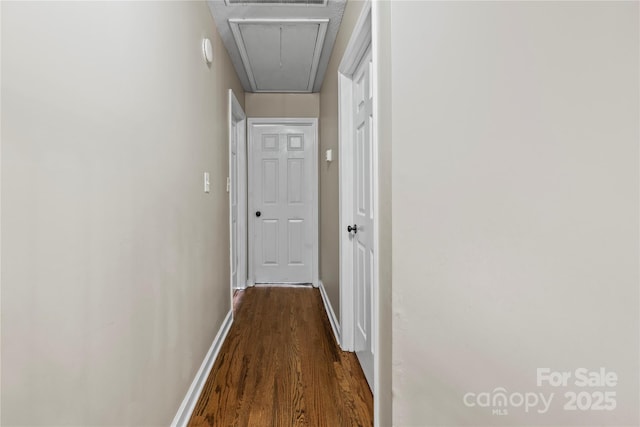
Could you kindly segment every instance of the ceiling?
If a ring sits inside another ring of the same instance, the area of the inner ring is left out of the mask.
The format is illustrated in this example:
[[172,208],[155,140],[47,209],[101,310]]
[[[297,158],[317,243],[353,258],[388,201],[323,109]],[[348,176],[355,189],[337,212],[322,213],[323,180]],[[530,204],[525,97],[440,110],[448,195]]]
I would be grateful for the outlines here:
[[346,4],[345,0],[210,0],[208,3],[224,44],[230,56],[245,91],[252,92],[319,92]]

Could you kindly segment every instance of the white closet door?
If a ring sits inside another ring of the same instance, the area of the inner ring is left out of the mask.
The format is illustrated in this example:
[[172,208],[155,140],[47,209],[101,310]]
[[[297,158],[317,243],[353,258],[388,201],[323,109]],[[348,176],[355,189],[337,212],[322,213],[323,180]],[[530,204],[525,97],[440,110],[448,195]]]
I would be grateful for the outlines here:
[[252,224],[252,238],[250,243],[252,271],[254,283],[312,283],[313,279],[314,244],[317,237],[313,206],[317,197],[315,170],[316,130],[315,125],[277,124],[251,123],[251,156],[250,203],[249,220]]
[[354,191],[352,237],[354,254],[355,318],[355,350],[364,373],[373,390],[373,327],[372,323],[374,247],[373,234],[374,216],[373,171],[373,139],[372,127],[373,101],[371,87],[371,55],[370,50],[364,57],[353,76],[353,90],[354,146]]

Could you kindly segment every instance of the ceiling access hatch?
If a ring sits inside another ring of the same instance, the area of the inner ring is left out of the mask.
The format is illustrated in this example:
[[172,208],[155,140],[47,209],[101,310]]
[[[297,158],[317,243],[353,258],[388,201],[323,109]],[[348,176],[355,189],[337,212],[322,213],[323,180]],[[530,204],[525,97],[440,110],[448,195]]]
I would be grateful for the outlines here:
[[253,92],[313,92],[320,57],[323,47],[329,19],[229,19],[229,23]]
[[301,6],[327,6],[327,0],[225,0],[225,2],[228,6],[239,5],[262,5],[275,6],[279,5],[294,6],[300,5]]

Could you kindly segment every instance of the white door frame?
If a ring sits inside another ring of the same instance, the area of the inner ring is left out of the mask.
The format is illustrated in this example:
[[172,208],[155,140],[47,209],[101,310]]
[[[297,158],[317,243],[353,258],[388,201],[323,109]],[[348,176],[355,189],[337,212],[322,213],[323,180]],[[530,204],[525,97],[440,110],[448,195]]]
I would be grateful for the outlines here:
[[[313,229],[312,268],[312,285],[318,288],[319,280],[319,251],[318,247],[319,237],[318,202],[319,197],[318,174],[318,118],[248,118],[247,125],[248,142],[247,144],[248,164],[251,165],[253,160],[252,139],[252,134],[251,130],[254,125],[262,125],[266,124],[277,125],[295,125],[310,126],[313,128],[312,155],[312,163],[313,167],[311,188],[313,189],[312,200],[312,215],[311,222]],[[248,251],[248,273],[247,286],[255,286],[254,275],[254,267],[253,252],[249,244]],[[251,189],[248,185],[247,197],[248,203],[248,213],[254,212]],[[253,222],[247,218],[248,224],[249,236],[253,236],[254,232],[254,227]],[[248,168],[248,183],[253,182],[253,168]]]
[[[230,276],[231,307],[233,307],[233,290],[246,288],[247,278],[247,194],[247,189],[246,122],[246,114],[231,88],[228,92],[228,143],[229,171],[228,184],[229,200]],[[231,185],[237,185],[237,225],[236,244],[238,255],[237,276],[237,283],[233,283],[231,272],[233,267],[232,239],[233,234],[232,227],[232,198]],[[236,184],[231,181],[231,176],[233,158],[232,153],[232,145],[234,136],[236,140],[236,167],[238,180]],[[236,134],[232,135],[235,123]]]
[[373,187],[374,202],[373,207],[374,220],[373,241],[374,252],[372,286],[373,299],[372,316],[372,337],[374,352],[374,385],[373,389],[374,405],[374,427],[379,425],[378,413],[380,396],[379,389],[380,368],[378,353],[379,330],[378,326],[379,312],[378,296],[379,292],[379,181],[379,159],[377,115],[377,51],[373,48],[372,17],[372,1],[366,1],[346,48],[338,69],[339,146],[340,230],[340,298],[341,348],[346,351],[355,351],[355,323],[354,313],[355,293],[353,263],[353,249],[346,226],[353,223],[352,215],[354,202],[353,185],[354,181],[353,170],[354,159],[353,98],[353,74],[367,50],[372,47],[372,88],[374,111],[372,127]]

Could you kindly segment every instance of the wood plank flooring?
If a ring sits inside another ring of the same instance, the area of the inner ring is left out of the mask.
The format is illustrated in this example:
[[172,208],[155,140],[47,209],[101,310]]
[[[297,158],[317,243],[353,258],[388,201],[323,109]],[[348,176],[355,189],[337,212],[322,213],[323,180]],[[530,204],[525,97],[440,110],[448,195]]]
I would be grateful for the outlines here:
[[300,426],[323,427],[371,426],[373,418],[373,401],[371,392],[354,353],[342,352],[336,343],[318,290],[313,288],[270,288],[254,287],[245,291],[233,324],[219,354],[193,413],[189,425],[194,427],[209,426]]

